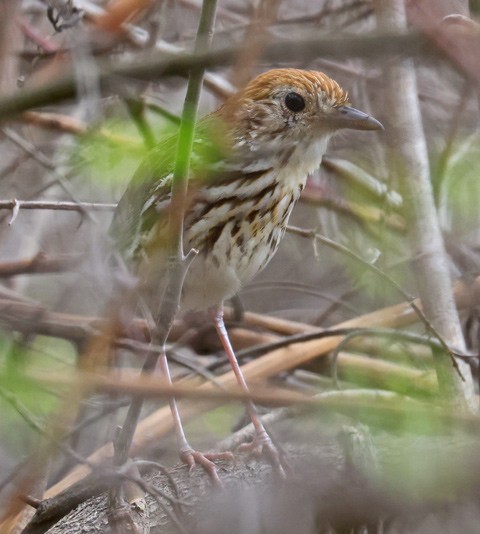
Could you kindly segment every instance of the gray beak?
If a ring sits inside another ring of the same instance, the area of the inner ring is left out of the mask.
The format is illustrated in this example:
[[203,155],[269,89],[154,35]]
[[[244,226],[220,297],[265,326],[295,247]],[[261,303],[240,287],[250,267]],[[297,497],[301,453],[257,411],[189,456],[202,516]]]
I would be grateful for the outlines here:
[[339,128],[346,128],[362,130],[384,130],[383,125],[377,120],[365,113],[349,106],[341,106],[335,109],[335,113],[331,116],[332,123]]

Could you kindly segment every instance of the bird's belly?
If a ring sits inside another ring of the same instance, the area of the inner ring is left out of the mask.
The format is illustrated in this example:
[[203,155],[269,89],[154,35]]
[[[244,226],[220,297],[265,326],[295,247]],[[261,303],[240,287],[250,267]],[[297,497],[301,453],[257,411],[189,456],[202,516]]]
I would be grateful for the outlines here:
[[[247,220],[240,222],[231,220],[227,223],[218,237],[213,247],[205,251],[201,251],[191,264],[184,286],[182,301],[182,309],[201,309],[220,304],[224,300],[233,296],[260,271],[266,266],[275,253],[285,230],[285,226],[276,224],[272,219],[264,221],[258,221],[254,224]],[[239,224],[240,228],[235,231]]]
[[204,308],[220,304],[223,300],[233,296],[260,271],[266,266],[275,253],[282,238],[291,212],[307,177],[287,175],[278,177],[279,182],[263,183],[259,189],[262,196],[256,196],[254,191],[251,196],[239,197],[217,195],[219,199],[207,199],[197,205],[186,220],[186,230],[184,236],[185,248],[196,248],[199,253],[192,263],[184,287],[182,302],[182,308]]
[[241,286],[236,270],[231,266],[224,265],[220,268],[211,261],[211,257],[206,257],[199,255],[192,263],[183,286],[181,306],[182,310],[199,309],[205,309],[220,304],[225,299],[233,295],[238,292]]

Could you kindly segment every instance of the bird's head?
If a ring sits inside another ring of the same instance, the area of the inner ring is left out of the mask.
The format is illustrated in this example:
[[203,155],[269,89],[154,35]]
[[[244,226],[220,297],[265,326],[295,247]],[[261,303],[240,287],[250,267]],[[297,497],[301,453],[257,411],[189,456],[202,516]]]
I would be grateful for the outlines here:
[[347,92],[342,89],[339,84],[321,72],[292,69],[273,69],[256,77],[241,91],[230,99],[220,111],[221,115],[233,125],[236,145],[248,147],[253,151],[282,149],[289,145],[309,144],[319,140],[327,140],[337,131],[344,128],[363,130],[373,130],[384,129],[380,122],[350,105]]

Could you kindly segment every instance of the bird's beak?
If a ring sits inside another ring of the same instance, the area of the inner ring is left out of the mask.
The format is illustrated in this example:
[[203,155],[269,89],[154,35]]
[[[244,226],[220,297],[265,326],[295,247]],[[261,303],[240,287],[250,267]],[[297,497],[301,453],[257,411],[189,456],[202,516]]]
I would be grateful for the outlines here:
[[334,113],[331,117],[332,123],[339,128],[346,128],[362,130],[384,130],[383,126],[379,121],[365,113],[349,106],[341,106],[336,108]]

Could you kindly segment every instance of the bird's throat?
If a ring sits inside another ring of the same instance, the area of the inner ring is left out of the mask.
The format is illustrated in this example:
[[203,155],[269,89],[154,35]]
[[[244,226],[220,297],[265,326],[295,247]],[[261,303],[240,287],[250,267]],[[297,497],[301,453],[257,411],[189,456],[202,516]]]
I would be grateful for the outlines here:
[[320,165],[328,144],[329,136],[325,136],[314,141],[306,142],[301,142],[296,145],[289,158],[283,161],[279,168],[278,182],[287,190],[294,192],[302,189],[305,185],[308,175],[318,169]]

